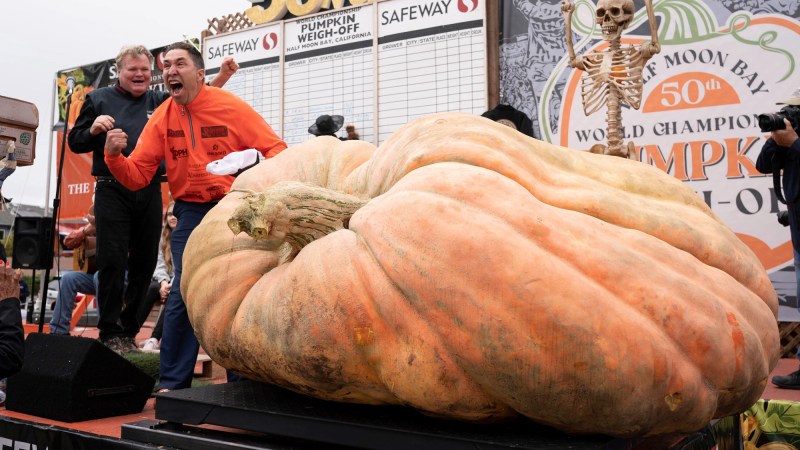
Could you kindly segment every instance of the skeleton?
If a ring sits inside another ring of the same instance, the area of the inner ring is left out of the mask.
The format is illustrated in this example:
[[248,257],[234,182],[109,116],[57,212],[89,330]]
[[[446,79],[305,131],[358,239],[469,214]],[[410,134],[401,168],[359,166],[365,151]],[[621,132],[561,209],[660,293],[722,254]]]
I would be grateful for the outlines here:
[[631,158],[635,157],[635,145],[630,141],[623,147],[621,111],[622,104],[639,110],[642,98],[643,82],[642,71],[649,59],[660,51],[652,0],[645,0],[646,4],[652,40],[637,46],[621,47],[621,36],[633,17],[635,11],[633,0],[598,0],[596,8],[596,23],[601,27],[603,39],[609,43],[609,48],[601,52],[591,52],[581,56],[576,56],[572,42],[571,19],[576,6],[572,0],[562,0],[562,9],[566,22],[566,35],[570,66],[583,71],[581,91],[584,111],[587,116],[597,112],[603,105],[607,105],[607,136],[608,146],[597,144],[591,148],[591,152]]

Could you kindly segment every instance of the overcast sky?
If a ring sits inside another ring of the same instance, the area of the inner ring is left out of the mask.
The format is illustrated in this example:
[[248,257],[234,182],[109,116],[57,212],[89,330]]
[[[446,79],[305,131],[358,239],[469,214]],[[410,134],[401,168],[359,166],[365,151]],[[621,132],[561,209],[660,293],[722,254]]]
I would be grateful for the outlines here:
[[[32,166],[22,166],[2,185],[3,196],[13,198],[14,202],[42,206],[52,206],[56,182],[56,145],[53,141],[51,169],[48,175],[48,156],[51,152],[51,140],[56,138],[49,131],[53,115],[53,85],[56,71],[114,58],[121,47],[128,44],[142,44],[149,48],[164,46],[188,36],[199,38],[201,31],[207,28],[207,20],[243,11],[253,5],[247,0],[138,0],[134,1],[106,0],[5,0],[0,7],[0,16],[5,19],[0,30],[0,60],[5,64],[0,71],[0,95],[19,99],[36,104],[39,112],[35,161]],[[50,181],[49,200],[46,190],[48,177]]]

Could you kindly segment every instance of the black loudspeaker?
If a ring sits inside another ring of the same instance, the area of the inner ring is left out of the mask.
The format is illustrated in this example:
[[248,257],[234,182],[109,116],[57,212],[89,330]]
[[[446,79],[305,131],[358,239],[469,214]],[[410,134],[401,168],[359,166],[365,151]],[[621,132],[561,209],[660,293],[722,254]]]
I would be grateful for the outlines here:
[[94,339],[72,336],[31,333],[26,340],[23,366],[18,373],[8,378],[7,387],[6,409],[45,418],[67,422],[74,422],[142,412],[156,381],[124,358]]
[[53,259],[51,249],[54,245],[52,237],[52,217],[21,217],[15,217],[13,233],[12,267],[38,270],[52,268]]

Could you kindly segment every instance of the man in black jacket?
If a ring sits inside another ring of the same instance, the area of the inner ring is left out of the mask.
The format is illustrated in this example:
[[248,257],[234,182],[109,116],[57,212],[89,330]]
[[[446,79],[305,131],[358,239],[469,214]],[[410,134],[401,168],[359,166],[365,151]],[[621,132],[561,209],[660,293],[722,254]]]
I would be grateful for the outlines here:
[[[786,127],[782,130],[775,130],[771,132],[771,138],[766,141],[757,159],[756,168],[763,173],[771,173],[782,170],[782,185],[783,197],[787,206],[789,226],[794,253],[795,269],[797,277],[797,297],[800,302],[800,274],[798,265],[800,258],[800,140],[796,131],[788,120],[784,119]],[[771,382],[779,387],[790,389],[800,389],[800,370],[785,376],[774,376]],[[784,103],[800,107],[800,95],[795,95]],[[800,346],[797,352],[798,359],[800,359]],[[800,90],[796,91],[800,94]]]
[[[140,327],[136,317],[136,312],[145,295],[156,264],[161,228],[162,207],[161,179],[164,172],[163,167],[148,186],[137,191],[129,191],[115,179],[104,162],[104,148],[107,131],[117,128],[127,133],[129,146],[122,152],[127,156],[133,151],[140,134],[154,110],[170,96],[167,92],[150,90],[153,56],[144,46],[128,46],[122,48],[115,61],[119,80],[117,85],[90,91],[76,121],[68,136],[70,150],[76,153],[93,153],[92,175],[96,177],[95,195],[96,247],[96,264],[98,272],[98,298],[100,302],[100,315],[98,325],[100,341],[119,354],[139,350],[133,341]],[[229,57],[223,61],[219,74],[210,84],[220,87],[237,71],[238,65]],[[127,290],[124,284],[127,269]]]

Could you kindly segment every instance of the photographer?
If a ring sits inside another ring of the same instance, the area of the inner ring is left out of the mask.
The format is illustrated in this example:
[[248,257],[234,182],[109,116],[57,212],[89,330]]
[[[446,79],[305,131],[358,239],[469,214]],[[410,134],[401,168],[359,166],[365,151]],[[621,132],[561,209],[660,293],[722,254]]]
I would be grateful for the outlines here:
[[[771,138],[766,141],[756,161],[756,168],[763,173],[773,173],[774,177],[776,194],[781,201],[785,200],[788,209],[787,216],[794,252],[795,273],[797,278],[797,298],[800,302],[800,233],[800,142],[797,131],[800,126],[798,119],[800,108],[800,88],[792,96],[781,104],[787,105],[780,113],[765,115],[769,126],[765,127],[759,115],[759,123],[763,131],[770,130]],[[771,382],[780,388],[795,389],[800,389],[800,370],[785,376],[774,376]],[[782,193],[777,181],[782,172]],[[800,358],[800,347],[796,355]],[[778,119],[783,121],[782,127]]]

